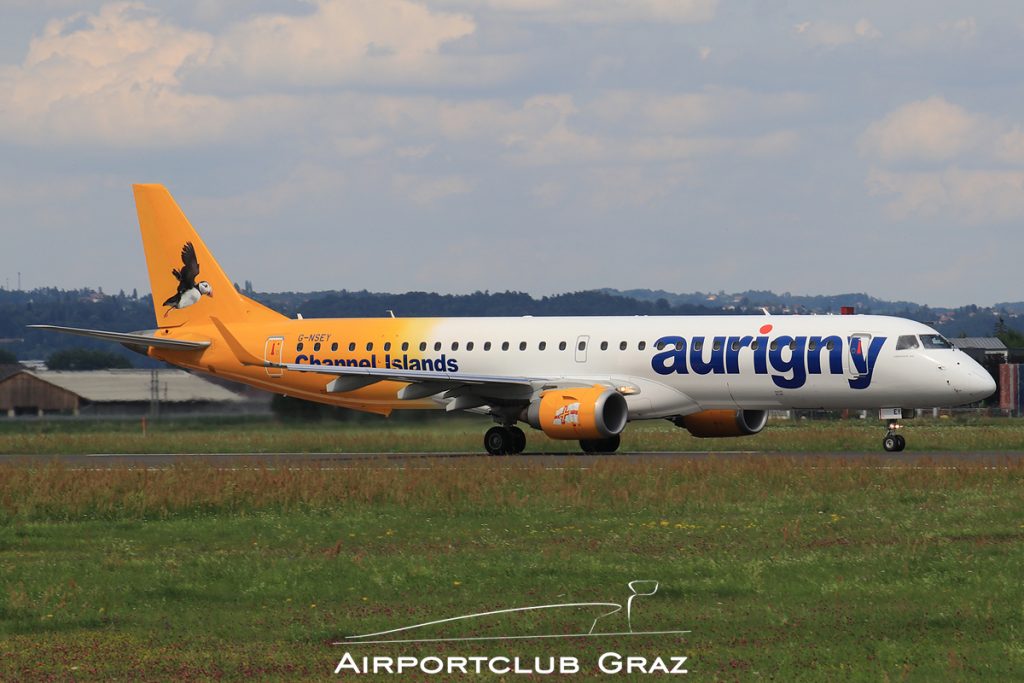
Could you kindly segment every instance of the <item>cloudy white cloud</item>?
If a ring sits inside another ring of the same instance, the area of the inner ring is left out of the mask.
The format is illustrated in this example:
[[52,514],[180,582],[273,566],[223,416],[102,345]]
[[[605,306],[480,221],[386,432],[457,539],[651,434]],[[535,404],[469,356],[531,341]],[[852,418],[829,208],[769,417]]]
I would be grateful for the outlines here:
[[[275,93],[267,86],[287,84],[291,87],[388,80],[427,81],[460,67],[438,55],[441,45],[474,32],[474,22],[462,15],[434,12],[409,0],[319,0],[307,15],[260,15],[233,25],[220,35],[184,28],[140,2],[107,3],[95,13],[81,13],[48,22],[40,35],[33,38],[22,64],[0,67],[0,138],[21,142],[158,146],[202,143],[271,128],[307,104],[290,93]],[[208,85],[224,79],[259,83],[263,88],[244,96],[211,92]],[[206,87],[189,89],[189,78]]]
[[983,116],[971,113],[962,107],[937,96],[903,105],[868,127],[861,139],[861,148],[864,153],[885,162],[916,161],[941,161],[950,160],[976,149],[991,136],[994,124]]
[[853,43],[877,40],[883,35],[868,19],[862,18],[851,23],[844,23],[826,20],[810,20],[801,22],[793,26],[795,32],[809,43],[827,48],[834,48]]
[[72,143],[93,140],[118,144],[177,144],[215,138],[226,130],[233,118],[229,107],[217,97],[182,92],[178,72],[184,65],[206,59],[212,48],[211,36],[170,25],[139,3],[116,3],[104,6],[97,14],[80,14],[48,22],[40,35],[32,40],[22,65],[0,68],[0,136],[12,142]]
[[1019,124],[1012,124],[996,117],[974,112],[937,96],[903,105],[869,126],[860,140],[860,149],[875,165],[868,174],[867,185],[872,194],[890,198],[888,209],[896,218],[951,216],[967,224],[1000,223],[1024,218],[1024,135]]
[[466,7],[483,8],[525,16],[535,20],[551,22],[574,22],[604,24],[631,22],[704,23],[714,18],[718,0],[632,0],[625,2],[618,0],[440,0],[440,4]]
[[263,14],[233,25],[216,39],[209,58],[201,67],[220,78],[264,85],[270,84],[289,87],[336,85],[342,83],[431,82],[464,65],[459,60],[449,60],[440,54],[442,46],[472,34],[477,28],[472,18],[464,14],[434,11],[422,4],[408,0],[316,0],[307,14]]

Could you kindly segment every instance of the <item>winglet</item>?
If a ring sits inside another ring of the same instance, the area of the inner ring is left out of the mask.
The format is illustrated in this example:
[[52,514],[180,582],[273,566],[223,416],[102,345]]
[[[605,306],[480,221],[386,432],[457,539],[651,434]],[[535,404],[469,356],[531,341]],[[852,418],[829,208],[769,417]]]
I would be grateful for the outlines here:
[[216,317],[209,318],[220,333],[238,361],[243,365],[269,367],[275,365],[257,357],[246,350],[237,339],[231,334],[226,326]]

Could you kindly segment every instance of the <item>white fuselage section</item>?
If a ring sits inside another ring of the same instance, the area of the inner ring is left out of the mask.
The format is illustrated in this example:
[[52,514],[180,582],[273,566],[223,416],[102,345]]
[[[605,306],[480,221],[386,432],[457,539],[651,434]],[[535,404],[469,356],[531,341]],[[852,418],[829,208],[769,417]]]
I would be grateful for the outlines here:
[[[728,316],[453,318],[418,320],[429,332],[405,339],[405,319],[375,321],[373,339],[354,340],[362,351],[366,343],[374,343],[374,367],[409,367],[403,344],[414,354],[441,360],[454,378],[461,374],[539,378],[557,382],[603,383],[621,390],[626,396],[631,420],[681,415],[712,409],[778,409],[801,408],[841,409],[910,408],[958,405],[977,401],[991,394],[995,385],[988,372],[926,325],[900,318],[866,315],[836,316]],[[291,356],[296,363],[345,364],[346,353],[312,353],[308,351]],[[298,326],[316,321],[292,321]],[[426,344],[426,353],[418,353],[421,344]]]

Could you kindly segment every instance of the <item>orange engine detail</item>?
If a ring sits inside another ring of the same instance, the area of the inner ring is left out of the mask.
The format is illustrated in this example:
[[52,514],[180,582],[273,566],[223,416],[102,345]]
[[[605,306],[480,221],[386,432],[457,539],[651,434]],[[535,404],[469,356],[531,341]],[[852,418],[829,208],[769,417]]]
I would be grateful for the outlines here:
[[676,417],[673,421],[677,426],[687,429],[693,436],[702,438],[713,437],[731,437],[752,435],[762,431],[766,424],[768,415],[766,410],[709,410],[689,415]]
[[589,387],[546,391],[526,409],[524,418],[531,426],[542,431],[551,438],[571,440],[608,438],[620,433],[625,427],[628,417],[628,411],[625,398],[616,391],[600,385]]

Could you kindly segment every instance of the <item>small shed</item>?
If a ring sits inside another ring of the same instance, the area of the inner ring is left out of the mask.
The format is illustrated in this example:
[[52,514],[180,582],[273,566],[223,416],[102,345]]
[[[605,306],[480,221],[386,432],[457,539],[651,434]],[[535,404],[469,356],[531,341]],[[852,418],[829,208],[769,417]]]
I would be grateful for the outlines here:
[[951,338],[950,342],[957,348],[963,351],[976,360],[982,363],[1003,363],[1007,362],[1009,351],[1005,344],[999,339],[995,337],[962,337],[960,338]]
[[153,411],[178,413],[201,412],[205,410],[232,411],[247,403],[247,399],[223,387],[181,370],[34,371],[19,367],[10,371],[0,373],[0,414],[8,416],[58,414],[130,415],[145,414]]

